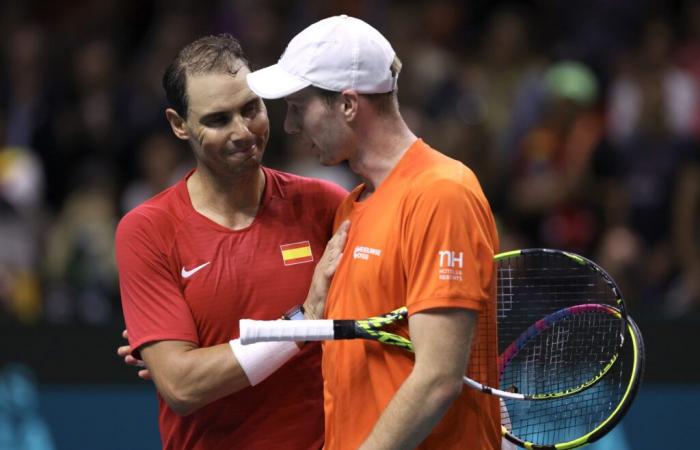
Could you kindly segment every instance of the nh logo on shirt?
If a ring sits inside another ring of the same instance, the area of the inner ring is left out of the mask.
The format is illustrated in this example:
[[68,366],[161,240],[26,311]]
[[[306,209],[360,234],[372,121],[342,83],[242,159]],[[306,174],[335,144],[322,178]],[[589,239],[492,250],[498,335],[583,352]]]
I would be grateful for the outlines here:
[[445,281],[463,281],[463,275],[462,271],[463,265],[463,252],[456,252],[448,250],[438,251],[440,267],[438,270],[438,279]]
[[456,253],[452,251],[447,250],[439,251],[440,267],[445,267],[454,268],[458,265],[459,269],[463,268],[463,252]]

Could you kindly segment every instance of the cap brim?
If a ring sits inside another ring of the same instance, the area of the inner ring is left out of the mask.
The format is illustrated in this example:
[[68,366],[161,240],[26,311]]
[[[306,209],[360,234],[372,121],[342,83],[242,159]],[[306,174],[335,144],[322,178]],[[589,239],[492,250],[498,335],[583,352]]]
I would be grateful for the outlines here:
[[294,93],[311,85],[311,83],[288,73],[275,64],[248,74],[246,79],[249,87],[255,94],[265,99],[276,99],[284,97]]

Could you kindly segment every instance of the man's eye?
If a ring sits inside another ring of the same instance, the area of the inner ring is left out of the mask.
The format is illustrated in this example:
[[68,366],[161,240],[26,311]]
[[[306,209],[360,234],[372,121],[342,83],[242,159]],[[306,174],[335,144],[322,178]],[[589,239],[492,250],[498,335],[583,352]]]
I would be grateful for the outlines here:
[[259,107],[259,102],[257,101],[256,101],[248,103],[244,108],[243,111],[243,115],[248,116],[248,117],[256,115],[260,108]]
[[228,122],[228,117],[222,116],[214,116],[216,117],[212,117],[205,120],[205,124],[206,126],[215,127],[226,125]]

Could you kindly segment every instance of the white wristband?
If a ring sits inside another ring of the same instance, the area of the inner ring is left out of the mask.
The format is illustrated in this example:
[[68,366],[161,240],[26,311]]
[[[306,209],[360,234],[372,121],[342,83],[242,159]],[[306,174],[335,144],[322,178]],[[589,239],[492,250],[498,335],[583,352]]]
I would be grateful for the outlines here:
[[234,355],[247,377],[253,387],[265,379],[280,367],[299,351],[299,348],[295,342],[262,342],[246,345],[241,344],[240,339],[230,340],[229,343]]

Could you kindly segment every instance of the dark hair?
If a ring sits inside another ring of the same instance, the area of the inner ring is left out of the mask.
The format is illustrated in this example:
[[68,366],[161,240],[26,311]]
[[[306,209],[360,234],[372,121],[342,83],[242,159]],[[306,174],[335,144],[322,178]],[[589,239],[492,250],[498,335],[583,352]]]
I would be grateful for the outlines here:
[[188,99],[186,87],[188,74],[229,73],[235,74],[243,66],[249,67],[249,62],[238,40],[228,33],[203,37],[185,46],[167,68],[163,76],[162,83],[169,104],[181,117],[186,118],[188,110]]

